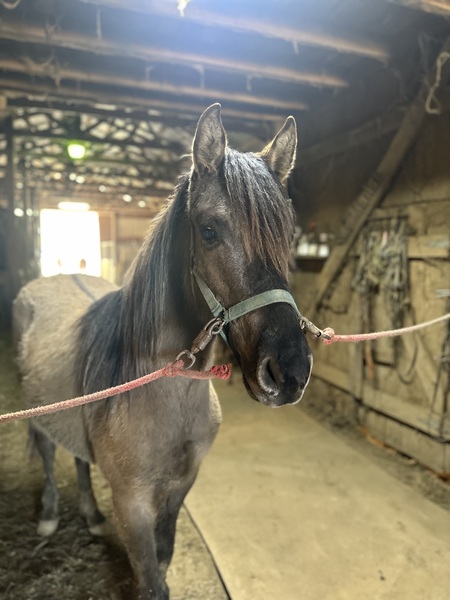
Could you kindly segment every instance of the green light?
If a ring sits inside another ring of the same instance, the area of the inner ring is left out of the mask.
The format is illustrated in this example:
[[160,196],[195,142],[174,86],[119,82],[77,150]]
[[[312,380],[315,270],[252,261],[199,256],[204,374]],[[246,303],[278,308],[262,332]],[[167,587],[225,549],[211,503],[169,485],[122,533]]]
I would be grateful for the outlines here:
[[80,143],[76,142],[72,142],[68,144],[67,149],[69,157],[74,160],[80,160],[84,158],[86,153],[86,149],[84,145]]

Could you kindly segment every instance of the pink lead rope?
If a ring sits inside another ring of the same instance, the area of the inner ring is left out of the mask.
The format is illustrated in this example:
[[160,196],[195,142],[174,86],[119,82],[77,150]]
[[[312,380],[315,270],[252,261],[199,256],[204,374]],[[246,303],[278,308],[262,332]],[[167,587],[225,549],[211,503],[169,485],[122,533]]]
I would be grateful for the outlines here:
[[432,320],[412,326],[391,330],[362,334],[356,334],[340,335],[336,334],[332,328],[326,328],[321,331],[321,338],[326,345],[329,345],[335,342],[356,342],[374,340],[382,338],[399,336],[405,333],[410,333],[444,321],[450,319],[450,313],[447,314]]

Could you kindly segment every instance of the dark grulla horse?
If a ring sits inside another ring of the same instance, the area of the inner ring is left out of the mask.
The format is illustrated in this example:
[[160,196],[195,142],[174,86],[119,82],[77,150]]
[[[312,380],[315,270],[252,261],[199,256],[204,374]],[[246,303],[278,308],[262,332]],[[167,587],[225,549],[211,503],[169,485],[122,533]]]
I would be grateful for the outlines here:
[[[30,407],[45,404],[110,387],[157,370],[186,348],[213,315],[199,288],[201,279],[225,308],[269,290],[288,290],[287,276],[295,216],[284,185],[295,158],[297,134],[294,118],[290,117],[272,142],[259,154],[243,154],[228,148],[219,105],[213,105],[200,117],[193,144],[191,173],[182,177],[173,196],[144,243],[122,288],[95,277],[62,275],[35,280],[23,288],[14,303],[14,329],[25,400]],[[75,455],[80,494],[80,509],[93,533],[101,533],[104,518],[99,511],[91,487],[89,463],[97,462],[110,485],[118,531],[125,546],[137,580],[140,600],[167,600],[170,594],[164,578],[172,556],[177,516],[185,496],[194,483],[201,461],[214,440],[222,417],[218,400],[210,382],[170,377],[110,399],[34,419],[30,432],[45,465],[45,481],[38,532],[50,536],[58,526],[58,496],[53,473],[54,446],[59,443]],[[270,407],[298,403],[308,382],[313,362],[296,309],[283,300],[251,311],[227,324],[223,330],[241,368],[249,396]],[[196,369],[207,369],[213,362],[212,344],[197,355]]]

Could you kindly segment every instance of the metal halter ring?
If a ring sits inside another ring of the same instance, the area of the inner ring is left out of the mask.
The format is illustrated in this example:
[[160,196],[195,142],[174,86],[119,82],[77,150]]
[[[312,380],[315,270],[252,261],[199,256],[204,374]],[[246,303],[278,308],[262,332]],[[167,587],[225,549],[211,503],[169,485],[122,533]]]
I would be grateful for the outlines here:
[[190,361],[189,364],[186,361],[182,368],[183,370],[187,370],[191,368],[194,365],[196,358],[193,353],[186,349],[179,353],[176,358],[176,361],[181,360],[185,361],[183,357],[185,357]]

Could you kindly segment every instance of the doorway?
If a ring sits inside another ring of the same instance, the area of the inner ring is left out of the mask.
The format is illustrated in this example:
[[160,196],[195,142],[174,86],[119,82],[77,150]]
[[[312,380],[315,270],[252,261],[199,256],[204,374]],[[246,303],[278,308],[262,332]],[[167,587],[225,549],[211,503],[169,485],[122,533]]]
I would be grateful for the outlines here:
[[50,276],[58,274],[84,273],[95,276],[101,276],[101,261],[99,215],[92,211],[78,212],[66,210],[43,209],[40,213],[41,247],[41,272],[43,276]]

